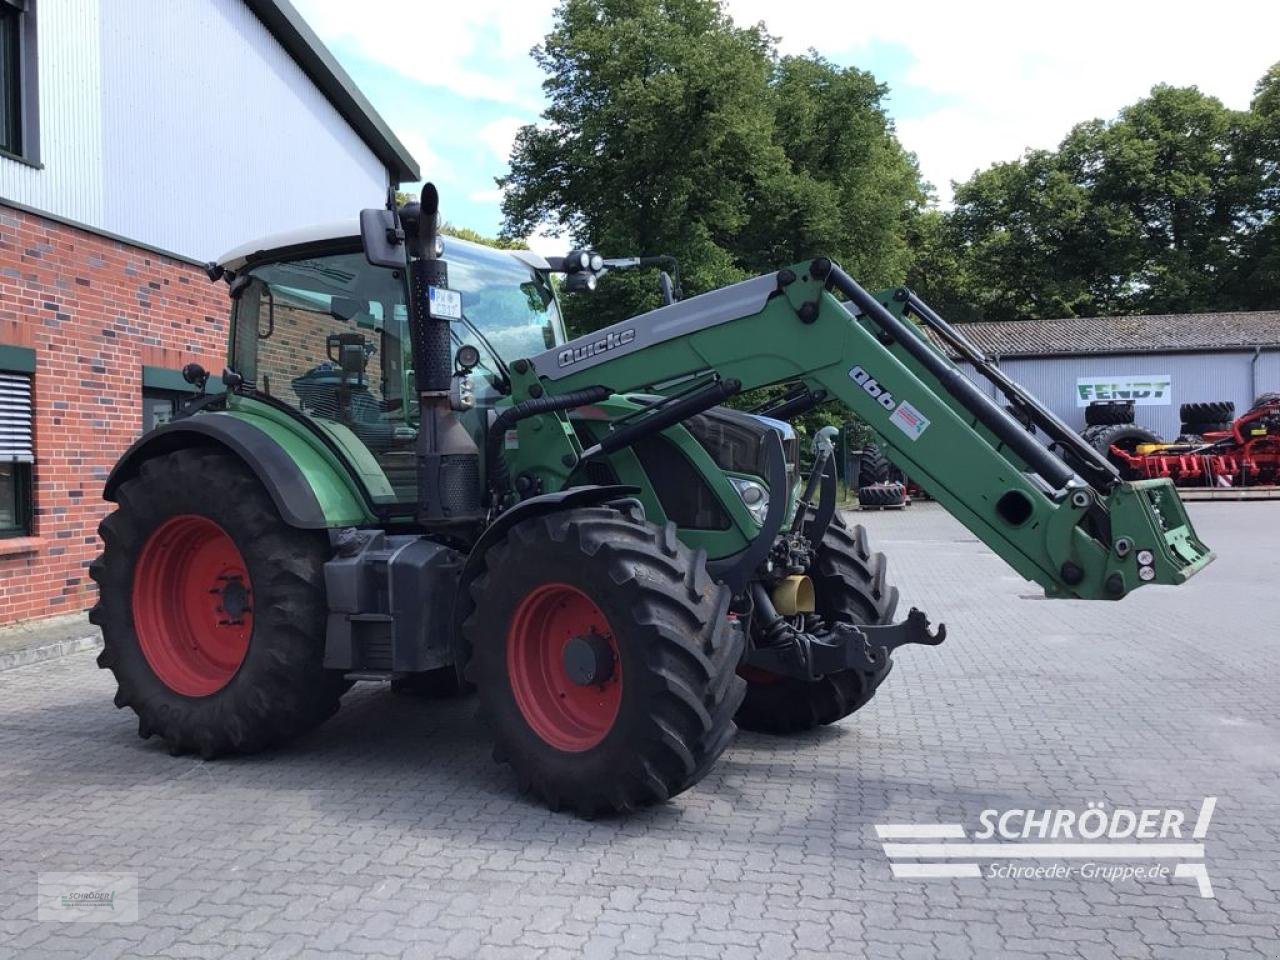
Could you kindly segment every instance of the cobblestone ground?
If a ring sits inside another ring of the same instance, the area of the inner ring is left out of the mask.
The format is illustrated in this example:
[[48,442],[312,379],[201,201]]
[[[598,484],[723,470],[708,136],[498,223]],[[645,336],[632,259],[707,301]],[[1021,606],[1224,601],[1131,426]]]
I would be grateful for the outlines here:
[[[158,742],[138,740],[130,714],[112,709],[113,682],[86,652],[0,674],[0,957],[472,957],[1028,957],[1217,958],[1280,957],[1280,628],[1280,503],[1192,504],[1192,516],[1221,559],[1183,589],[1142,591],[1120,604],[1045,602],[933,504],[866,517],[879,546],[888,549],[904,601],[947,621],[952,637],[940,648],[908,648],[874,704],[842,724],[790,740],[743,735],[706,781],[673,802],[628,819],[587,822],[547,812],[515,796],[510,772],[492,763],[468,701],[437,703],[394,697],[382,686],[352,691],[339,716],[316,734],[272,755],[208,763],[169,756]],[[894,879],[876,837],[875,823],[957,822],[973,831],[984,808],[1180,807],[1193,819],[1204,796],[1219,797],[1205,847],[1215,898],[1202,898],[1192,880]],[[74,870],[135,872],[140,885],[138,922],[96,925],[36,921],[37,873]]]

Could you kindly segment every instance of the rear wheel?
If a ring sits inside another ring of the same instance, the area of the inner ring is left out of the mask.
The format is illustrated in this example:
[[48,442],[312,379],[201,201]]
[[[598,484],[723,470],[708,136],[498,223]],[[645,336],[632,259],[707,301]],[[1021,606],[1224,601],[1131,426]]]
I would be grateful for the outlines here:
[[467,677],[477,686],[482,710],[495,736],[495,758],[512,765],[522,786],[553,808],[570,807],[585,815],[626,810],[667,799],[699,781],[737,731],[733,719],[745,685],[734,673],[743,652],[743,637],[728,621],[729,591],[708,576],[703,555],[682,545],[672,524],[662,528],[607,507],[566,511],[523,521],[484,555],[485,569],[469,584],[474,606],[462,627],[473,654]]
[[329,551],[324,534],[293,529],[283,522],[265,489],[236,457],[209,449],[179,450],[143,463],[138,476],[120,485],[117,509],[99,525],[105,551],[90,568],[101,595],[89,618],[103,630],[104,648],[97,662],[114,673],[118,686],[116,707],[130,706],[138,716],[140,736],[160,735],[174,753],[197,751],[204,757],[257,751],[312,728],[334,713],[346,685],[340,674],[322,668],[326,612],[322,570]]
[[[747,693],[737,717],[738,726],[748,730],[782,734],[798,732],[840,720],[866,705],[893,666],[890,659],[881,670],[871,673],[849,670],[828,675],[814,682],[806,682],[753,669],[744,670],[748,682]],[[891,623],[899,600],[897,588],[886,585],[886,556],[870,552],[864,527],[857,525],[849,527],[838,514],[827,529],[810,574],[814,582],[817,612],[826,621],[862,625]]]

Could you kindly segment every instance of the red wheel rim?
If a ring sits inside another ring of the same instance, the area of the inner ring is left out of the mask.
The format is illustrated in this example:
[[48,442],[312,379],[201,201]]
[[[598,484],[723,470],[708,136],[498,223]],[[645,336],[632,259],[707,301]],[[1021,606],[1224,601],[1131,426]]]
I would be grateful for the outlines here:
[[[512,619],[507,638],[507,669],[514,698],[527,723],[543,741],[564,752],[582,752],[599,744],[611,730],[619,711],[622,695],[622,670],[616,641],[607,619],[596,605],[583,591],[565,584],[551,583],[538,587],[522,599]],[[582,685],[566,670],[566,649],[576,638],[579,642],[587,637],[612,656],[606,679]]]
[[132,595],[133,624],[144,657],[157,677],[174,692],[191,697],[208,696],[223,688],[237,672],[247,652],[252,629],[252,592],[246,565],[232,538],[216,523],[199,515],[180,515],[167,520],[149,536],[137,560]]

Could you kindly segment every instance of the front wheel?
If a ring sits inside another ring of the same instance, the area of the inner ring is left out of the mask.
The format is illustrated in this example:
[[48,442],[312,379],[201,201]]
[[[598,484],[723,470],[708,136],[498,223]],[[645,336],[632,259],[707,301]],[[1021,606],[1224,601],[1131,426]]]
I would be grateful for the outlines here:
[[312,728],[334,713],[347,685],[340,674],[322,668],[326,611],[322,572],[329,548],[325,534],[294,529],[284,523],[266,490],[237,457],[213,450],[188,448],[143,462],[139,474],[119,487],[118,507],[98,528],[106,547],[90,570],[101,595],[89,618],[102,628],[104,643],[98,666],[111,670],[118,683],[115,705],[135,710],[140,736],[160,735],[174,753],[194,751],[205,757],[257,751]]
[[670,798],[698,782],[731,741],[744,682],[734,674],[745,643],[727,616],[730,592],[707,574],[703,553],[691,551],[677,539],[674,525],[660,527],[614,509],[600,507],[565,511],[520,522],[484,555],[484,570],[468,585],[475,604],[462,629],[474,655],[468,671],[495,739],[495,758],[513,766],[521,786],[552,808],[569,807],[584,815],[627,810]]

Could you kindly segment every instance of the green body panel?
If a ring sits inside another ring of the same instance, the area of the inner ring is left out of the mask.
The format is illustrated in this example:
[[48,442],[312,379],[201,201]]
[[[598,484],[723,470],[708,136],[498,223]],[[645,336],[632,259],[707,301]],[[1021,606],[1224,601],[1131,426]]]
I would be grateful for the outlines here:
[[[728,479],[730,475],[720,469],[706,450],[684,426],[678,425],[661,432],[688,460],[705,481],[730,518],[729,529],[720,530],[679,527],[679,536],[690,548],[703,548],[712,559],[722,557],[741,551],[758,533],[759,527]],[[608,458],[621,483],[641,487],[637,498],[642,502],[647,518],[663,524],[669,519],[635,453],[629,448],[618,451]],[[608,419],[579,418],[571,413],[571,418],[596,441],[607,432],[607,423],[645,408],[621,395],[616,395],[603,402],[592,406]]]
[[[368,508],[355,476],[329,449],[290,416],[252,398],[230,395],[227,412],[207,415],[233,417],[248,423],[270,436],[295,462],[312,489],[330,526],[338,527],[373,523],[377,520]],[[382,484],[390,488],[382,476]]]
[[[1026,465],[1001,444],[898,344],[885,345],[871,330],[869,321],[856,319],[821,283],[807,277],[808,263],[791,268],[798,278],[756,313],[661,341],[552,380],[539,378],[533,368],[513,376],[513,397],[565,393],[601,384],[616,392],[663,392],[662,384],[713,371],[722,378],[741,380],[743,390],[795,380],[826,393],[871,426],[899,466],[1021,575],[1043,586],[1048,595],[1112,600],[1141,585],[1134,553],[1145,549],[1154,552],[1152,583],[1179,584],[1213,557],[1196,538],[1172,484],[1160,481],[1121,485],[1107,496],[1082,483],[1075,489],[1087,498],[1081,506],[1065,491],[1052,495],[1025,473]],[[513,473],[525,470],[541,478],[545,491],[563,487],[580,448],[563,415],[547,414],[523,421],[519,449],[510,451]],[[1080,525],[1095,504],[1108,513],[1111,525],[1110,543],[1102,544]],[[1015,524],[997,512],[996,503],[1010,493],[1025,498],[1028,516]],[[1111,546],[1125,537],[1137,548],[1122,558]],[[799,318],[800,307],[815,303],[816,315],[807,324]],[[1080,570],[1080,581],[1062,572],[1067,564]],[[688,387],[687,381],[666,388],[670,393]],[[1112,573],[1121,575],[1122,590],[1111,579]],[[554,428],[535,421],[557,421]]]

